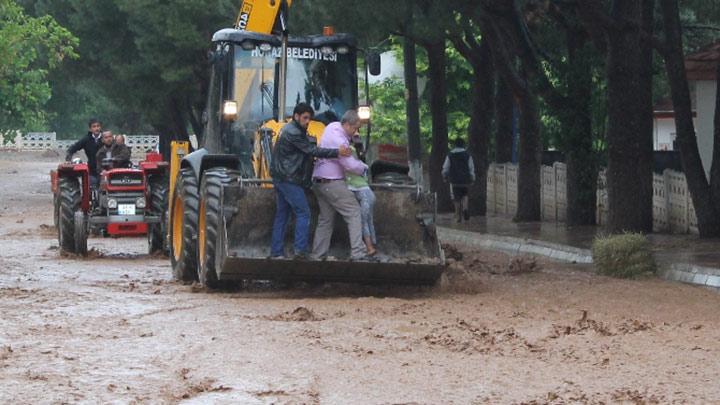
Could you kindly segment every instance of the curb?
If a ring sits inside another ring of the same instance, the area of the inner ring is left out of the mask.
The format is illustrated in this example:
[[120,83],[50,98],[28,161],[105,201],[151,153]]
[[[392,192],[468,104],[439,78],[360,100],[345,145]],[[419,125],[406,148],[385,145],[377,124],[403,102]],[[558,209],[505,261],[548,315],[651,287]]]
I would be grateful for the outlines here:
[[448,242],[454,242],[487,249],[496,250],[516,255],[519,254],[531,254],[545,256],[555,260],[578,263],[592,263],[592,255],[590,249],[583,249],[570,246],[537,240],[464,231],[443,227],[437,227],[438,237],[441,241]]
[[720,289],[720,269],[695,265],[688,263],[672,263],[664,269],[660,270],[658,274],[664,279],[702,286],[716,289]]
[[[503,252],[515,255],[522,254],[538,255],[561,261],[576,263],[593,263],[591,250],[537,240],[465,231],[443,227],[437,227],[438,238],[443,242],[460,243],[470,246]],[[660,268],[657,274],[662,279],[700,286],[709,288],[720,292],[720,268],[707,267],[688,263],[664,263],[655,256]]]

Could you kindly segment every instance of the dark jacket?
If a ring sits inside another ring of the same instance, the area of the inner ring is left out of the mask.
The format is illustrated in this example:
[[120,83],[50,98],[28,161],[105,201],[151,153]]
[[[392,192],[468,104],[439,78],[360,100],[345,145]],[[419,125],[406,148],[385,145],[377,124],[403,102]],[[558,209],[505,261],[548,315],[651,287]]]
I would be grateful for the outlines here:
[[130,163],[131,151],[129,147],[123,144],[123,145],[114,143],[108,147],[103,144],[97,152],[95,159],[97,163],[97,168],[96,166],[97,173],[101,173],[103,169],[102,165],[103,161],[106,158],[108,150],[113,161],[112,168],[124,168],[128,167]]
[[463,148],[455,147],[448,154],[444,162],[442,170],[442,175],[445,180],[455,185],[469,185],[475,181],[475,171],[473,159],[467,151]]
[[306,129],[302,128],[296,121],[292,121],[283,127],[273,150],[270,168],[270,173],[274,182],[289,182],[307,188],[312,187],[312,180],[313,158],[338,158],[339,149],[318,148],[308,137]]
[[98,174],[97,170],[96,155],[101,146],[101,135],[96,141],[94,138],[92,132],[88,132],[86,136],[83,137],[69,147],[66,157],[66,160],[71,160],[73,154],[82,149],[86,153],[90,175],[96,175]]
[[450,165],[449,179],[452,184],[469,184],[472,182],[469,167],[469,159],[470,157],[467,151],[462,151],[458,152],[453,152],[449,153]]

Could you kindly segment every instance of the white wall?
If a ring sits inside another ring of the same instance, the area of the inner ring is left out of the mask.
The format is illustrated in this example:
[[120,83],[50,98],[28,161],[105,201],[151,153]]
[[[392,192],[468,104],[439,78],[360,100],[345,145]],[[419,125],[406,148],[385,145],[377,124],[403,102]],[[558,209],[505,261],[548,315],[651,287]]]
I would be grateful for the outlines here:
[[399,78],[403,78],[403,68],[402,64],[398,62],[394,55],[394,51],[388,51],[381,54],[381,71],[380,75],[374,76],[369,74],[369,83],[374,84],[378,83],[388,78],[394,77]]
[[[370,84],[374,84],[379,83],[388,78],[397,78],[402,80],[404,77],[404,66],[395,56],[394,51],[388,51],[381,54],[381,74],[376,76],[372,75],[368,76]],[[418,94],[422,95],[426,87],[428,80],[427,78],[419,76],[418,79]]]
[[673,142],[675,139],[676,131],[674,118],[654,118],[654,150],[673,150]]
[[695,81],[696,95],[696,108],[697,112],[696,129],[699,150],[706,173],[709,174],[712,161],[713,135],[713,123],[715,106],[716,86],[716,81]]

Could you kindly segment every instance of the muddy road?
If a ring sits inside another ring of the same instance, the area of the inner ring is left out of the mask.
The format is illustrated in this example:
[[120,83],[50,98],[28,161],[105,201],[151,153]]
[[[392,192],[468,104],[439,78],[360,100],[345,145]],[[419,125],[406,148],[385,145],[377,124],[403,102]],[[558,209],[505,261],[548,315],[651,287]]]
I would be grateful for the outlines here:
[[48,172],[60,159],[37,154],[0,152],[0,403],[278,403],[282,404],[593,403],[720,403],[720,295],[702,289],[654,279],[623,281],[593,275],[588,267],[522,259],[455,247],[448,285],[443,288],[376,288],[330,285],[287,288],[257,286],[244,292],[210,293],[172,281],[167,259],[147,256],[145,239],[90,239],[92,253],[88,259],[60,256],[53,226]]

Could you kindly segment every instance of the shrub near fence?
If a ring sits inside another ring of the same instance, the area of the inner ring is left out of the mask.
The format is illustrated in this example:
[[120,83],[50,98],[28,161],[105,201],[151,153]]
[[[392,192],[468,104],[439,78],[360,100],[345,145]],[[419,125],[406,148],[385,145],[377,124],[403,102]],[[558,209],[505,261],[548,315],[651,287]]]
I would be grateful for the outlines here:
[[[666,169],[662,175],[655,174],[653,180],[653,229],[657,232],[688,233],[698,233],[697,221],[684,174]],[[487,213],[506,215],[514,215],[517,205],[518,194],[517,189],[517,165],[513,164],[493,164],[489,166],[487,184]],[[562,163],[556,163],[551,166],[541,166],[541,215],[543,221],[565,222],[567,212],[567,166]],[[605,170],[599,172],[596,199],[596,220],[599,225],[608,224],[608,203]]]

